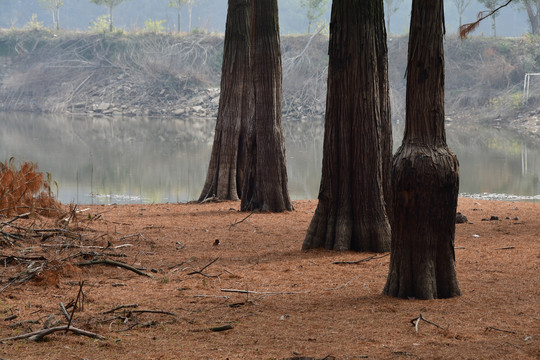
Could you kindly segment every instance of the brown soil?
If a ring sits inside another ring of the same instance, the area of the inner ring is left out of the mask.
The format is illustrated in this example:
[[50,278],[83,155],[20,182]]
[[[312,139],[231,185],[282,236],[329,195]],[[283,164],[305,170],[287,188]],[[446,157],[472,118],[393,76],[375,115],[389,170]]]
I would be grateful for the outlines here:
[[[84,280],[84,309],[75,313],[72,325],[106,336],[104,341],[62,332],[49,335],[41,343],[28,340],[6,341],[0,345],[0,359],[275,359],[299,357],[350,359],[360,358],[493,359],[540,359],[540,204],[485,201],[460,199],[459,210],[467,216],[470,224],[457,224],[456,247],[457,270],[463,296],[451,299],[427,301],[394,299],[380,295],[386,279],[389,255],[356,264],[332,264],[336,261],[352,261],[380,255],[371,253],[316,251],[302,252],[300,248],[317,201],[296,201],[296,211],[282,214],[255,213],[245,219],[248,214],[238,212],[239,203],[92,206],[69,225],[86,236],[82,241],[70,240],[73,245],[109,246],[108,253],[124,254],[128,257],[109,257],[141,268],[153,275],[152,279],[121,268],[102,265],[75,267],[60,259],[80,251],[104,251],[98,248],[57,249],[43,246],[67,242],[59,237],[0,246],[2,270],[0,289],[7,285],[9,279],[29,267],[27,262],[6,261],[7,255],[30,256],[44,255],[49,261],[49,269],[30,281],[8,287],[0,294],[0,339],[39,329],[50,314],[65,324],[58,303],[67,305],[77,297],[80,280]],[[129,313],[129,309],[103,314],[119,305],[137,303],[139,310],[159,310],[173,312],[175,316],[152,313]],[[441,327],[419,321],[417,331],[411,321],[420,315]],[[232,324],[231,330],[213,332],[209,328]],[[226,292],[222,289],[248,290],[254,293]],[[496,215],[501,220],[481,221]],[[16,319],[1,321],[13,314],[18,315]],[[195,273],[215,259],[202,273]],[[45,226],[34,219],[34,227]],[[37,325],[24,322],[39,319]],[[83,260],[73,257],[72,264]]]

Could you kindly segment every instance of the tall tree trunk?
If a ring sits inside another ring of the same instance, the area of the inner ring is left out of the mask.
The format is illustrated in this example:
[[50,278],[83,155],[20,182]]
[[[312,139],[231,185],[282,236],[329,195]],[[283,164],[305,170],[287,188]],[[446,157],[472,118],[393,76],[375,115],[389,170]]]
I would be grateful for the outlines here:
[[[381,147],[382,165],[382,178],[384,199],[387,216],[391,225],[393,216],[393,203],[391,175],[392,169],[393,144],[391,115],[390,92],[388,73],[387,28],[385,28],[384,13],[378,13],[375,15],[381,17],[382,21],[376,23],[376,33],[382,35],[376,37],[377,41],[378,57],[377,55],[378,62],[377,67],[378,71],[379,87],[380,118],[381,123],[380,127],[381,131],[380,143]],[[380,11],[383,11],[384,7],[380,7]]]
[[178,8],[177,15],[177,33],[180,33],[181,31],[180,27],[181,25],[181,12],[180,8]]
[[447,146],[444,125],[444,67],[443,36],[444,21],[443,0],[413,0],[408,55],[406,113],[406,127],[403,142],[395,156],[393,166],[394,214],[391,256],[388,278],[383,293],[394,297],[423,299],[446,298],[460,295],[455,267],[454,246],[455,224],[459,179],[458,160]]
[[245,211],[256,210],[280,212],[293,209],[288,192],[284,133],[282,123],[282,110],[281,106],[282,92],[282,70],[280,44],[277,0],[253,0],[252,31],[252,69],[254,88],[254,100],[255,112],[253,120],[249,125],[248,146],[245,175],[242,194],[241,210]]
[[328,84],[322,176],[319,194],[319,203],[303,244],[303,249],[322,247],[337,250],[367,250],[380,252],[389,250],[391,237],[390,225],[386,214],[383,192],[383,154],[390,157],[391,140],[382,138],[390,135],[388,91],[386,35],[384,28],[383,1],[335,0],[332,5],[331,26],[330,30]]
[[214,196],[223,200],[238,200],[241,190],[246,153],[247,126],[253,115],[252,82],[250,71],[250,36],[251,14],[251,0],[229,0],[228,7],[222,68],[221,87],[221,93],[213,146],[209,167],[205,184],[198,201]]
[[189,0],[187,4],[188,8],[188,34],[191,33],[192,19],[192,14],[193,0]]
[[[540,0],[525,0],[524,4],[531,26],[531,33],[534,34],[540,34]],[[534,12],[533,5],[531,4],[535,3],[536,5],[536,12]]]

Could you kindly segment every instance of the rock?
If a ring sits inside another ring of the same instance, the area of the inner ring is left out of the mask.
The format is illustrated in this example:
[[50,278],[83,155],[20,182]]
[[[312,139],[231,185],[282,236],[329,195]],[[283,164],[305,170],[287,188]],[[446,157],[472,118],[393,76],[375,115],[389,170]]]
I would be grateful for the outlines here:
[[178,116],[182,115],[186,112],[184,108],[179,108],[172,111],[173,115]]
[[517,216],[514,218],[512,219],[518,221],[519,219],[519,217]]
[[193,106],[192,109],[195,112],[201,112],[203,111],[203,107],[198,105],[197,106]]
[[463,223],[467,223],[468,221],[467,217],[461,213],[459,212],[457,212],[456,217],[456,223],[460,224]]
[[97,106],[96,110],[99,111],[103,112],[109,109],[112,105],[109,103],[102,102]]
[[493,216],[493,214],[490,218],[490,221],[495,221],[499,220],[499,217],[497,216]]

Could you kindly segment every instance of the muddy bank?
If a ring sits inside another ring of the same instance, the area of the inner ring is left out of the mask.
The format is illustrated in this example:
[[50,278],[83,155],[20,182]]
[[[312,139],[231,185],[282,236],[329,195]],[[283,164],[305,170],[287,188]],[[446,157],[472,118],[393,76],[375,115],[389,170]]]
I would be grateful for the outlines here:
[[[165,116],[212,120],[216,117],[219,100],[219,88],[223,43],[223,36],[203,34],[180,36],[168,34],[113,35],[109,34],[32,32],[2,30],[0,34],[0,110],[84,114],[95,116]],[[446,40],[446,110],[448,123],[471,123],[516,130],[534,137],[540,137],[540,81],[531,81],[528,103],[523,102],[523,80],[526,73],[537,72],[540,67],[540,39],[528,36],[521,38],[507,39],[472,38],[464,42],[450,36]],[[327,52],[327,36],[283,36],[282,41],[283,73],[283,114],[285,120],[307,122],[324,118],[326,95]],[[391,85],[392,116],[395,123],[403,122],[405,114],[405,88],[404,77],[406,65],[407,37],[389,39],[389,73]]]

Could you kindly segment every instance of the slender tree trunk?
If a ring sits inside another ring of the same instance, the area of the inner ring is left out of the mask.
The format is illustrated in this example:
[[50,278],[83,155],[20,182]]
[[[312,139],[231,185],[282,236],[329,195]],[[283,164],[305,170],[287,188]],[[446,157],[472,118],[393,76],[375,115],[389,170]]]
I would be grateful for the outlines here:
[[444,125],[444,70],[443,33],[444,21],[443,0],[413,0],[408,55],[406,113],[406,127],[403,142],[395,156],[393,166],[394,214],[391,256],[388,278],[383,293],[394,297],[423,299],[446,298],[460,295],[455,266],[454,247],[455,224],[459,179],[458,160],[447,146]]
[[277,0],[253,0],[252,31],[252,69],[254,88],[254,100],[255,112],[253,120],[249,125],[248,146],[245,175],[243,187],[241,207],[243,211],[257,210],[278,212],[293,209],[288,192],[284,133],[282,123],[282,110],[281,106],[282,92],[282,70],[280,44]]
[[205,184],[198,201],[214,196],[223,200],[238,200],[243,182],[243,170],[245,165],[247,128],[249,121],[253,116],[252,81],[250,71],[250,36],[251,14],[251,0],[229,0],[225,36],[221,83],[221,93],[213,146],[209,167]]
[[181,29],[180,27],[181,25],[181,12],[179,8],[178,7],[177,16],[177,33],[180,33]]
[[[526,0],[524,3],[525,7],[531,26],[531,33],[534,34],[540,34],[540,0]],[[532,3],[536,3],[536,13],[534,12]]]
[[[377,39],[378,61],[379,97],[381,126],[380,124],[381,134],[380,141],[382,161],[382,174],[383,192],[386,212],[390,223],[392,225],[393,213],[393,203],[391,174],[392,170],[393,148],[392,125],[391,116],[390,91],[388,73],[387,28],[385,28],[384,13],[376,15],[382,17],[382,21],[376,23],[376,33],[382,35],[375,38]],[[381,7],[381,11],[385,8]]]
[[303,249],[322,247],[337,250],[365,250],[381,252],[390,250],[391,231],[385,209],[383,177],[383,153],[389,157],[391,140],[382,138],[390,135],[388,91],[386,35],[384,28],[383,1],[341,0],[332,2],[331,26],[330,30],[328,84],[322,176],[319,194],[319,203],[304,240]]
[[109,31],[112,32],[113,32],[113,7],[111,4],[109,7]]
[[187,5],[188,7],[188,33],[191,33],[192,21],[192,10],[193,4],[192,0],[190,0]]

